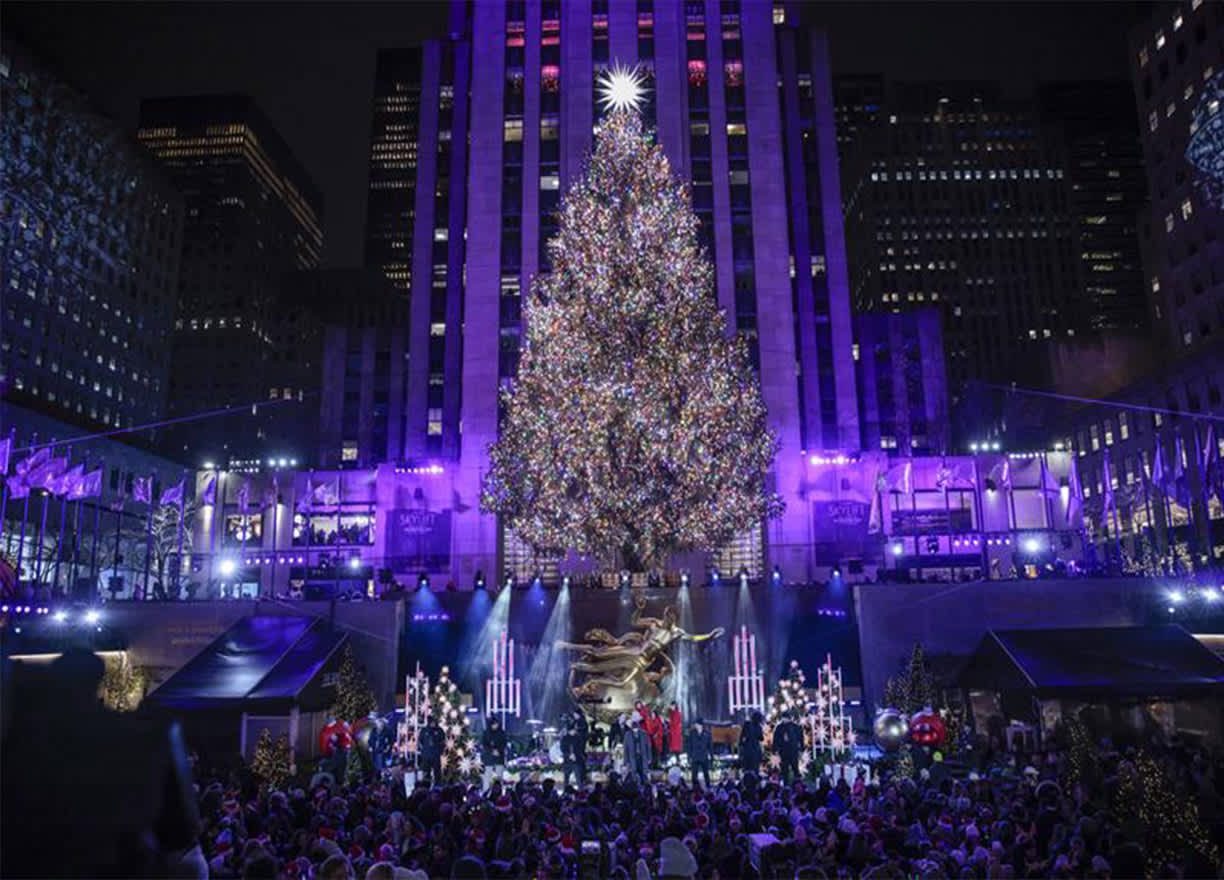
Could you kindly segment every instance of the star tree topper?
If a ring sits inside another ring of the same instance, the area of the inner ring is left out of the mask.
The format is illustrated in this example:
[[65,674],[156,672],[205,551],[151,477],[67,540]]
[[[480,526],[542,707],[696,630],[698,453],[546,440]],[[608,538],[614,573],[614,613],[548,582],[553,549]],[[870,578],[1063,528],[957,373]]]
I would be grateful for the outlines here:
[[617,64],[601,73],[599,83],[599,98],[602,108],[611,112],[623,110],[639,111],[645,100],[645,77],[638,66],[628,67]]

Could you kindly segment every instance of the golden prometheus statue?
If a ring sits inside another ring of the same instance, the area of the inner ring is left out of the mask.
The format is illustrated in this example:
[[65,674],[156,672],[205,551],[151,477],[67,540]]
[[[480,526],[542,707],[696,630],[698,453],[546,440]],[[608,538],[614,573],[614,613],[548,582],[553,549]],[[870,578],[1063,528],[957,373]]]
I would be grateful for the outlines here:
[[637,702],[653,703],[661,697],[663,681],[676,670],[668,653],[671,646],[678,641],[701,642],[722,636],[725,632],[721,626],[706,634],[690,634],[678,625],[678,616],[674,607],[665,608],[662,618],[644,616],[645,598],[639,595],[634,597],[635,609],[631,617],[631,631],[616,638],[606,630],[597,628],[586,632],[582,643],[558,641],[556,647],[580,652],[581,657],[570,664],[569,692],[585,711],[597,720],[610,721],[617,716],[632,711]]

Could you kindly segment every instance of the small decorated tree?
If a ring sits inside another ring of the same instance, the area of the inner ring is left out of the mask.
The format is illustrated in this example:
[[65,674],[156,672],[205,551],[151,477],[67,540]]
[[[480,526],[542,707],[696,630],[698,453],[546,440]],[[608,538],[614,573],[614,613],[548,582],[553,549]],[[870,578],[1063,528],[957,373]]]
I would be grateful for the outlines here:
[[798,662],[792,659],[784,676],[779,680],[774,692],[766,701],[765,740],[767,747],[767,763],[774,768],[780,766],[781,759],[772,749],[772,735],[774,728],[784,715],[793,713],[797,716],[796,720],[802,722],[811,704],[806,688],[806,677]]
[[435,718],[445,734],[446,742],[441,761],[443,776],[449,780],[461,780],[478,776],[481,770],[481,763],[476,742],[471,732],[468,718],[459,702],[459,690],[450,677],[449,667],[443,666],[434,686],[430,703],[430,715]]
[[935,707],[937,700],[937,689],[934,678],[927,666],[922,646],[915,642],[908,665],[899,675],[889,679],[885,688],[885,704],[900,711],[907,717],[927,707]]
[[142,669],[131,664],[128,654],[125,650],[116,657],[109,657],[105,660],[101,696],[103,704],[110,709],[122,712],[135,711],[143,698],[145,686],[145,677]]
[[338,676],[336,701],[330,711],[333,716],[351,724],[357,720],[366,717],[377,709],[377,701],[363,669],[357,660],[350,644],[345,647]]
[[288,736],[283,734],[275,740],[269,728],[263,728],[260,734],[250,768],[262,781],[267,788],[280,789],[292,774],[292,751],[289,744]]

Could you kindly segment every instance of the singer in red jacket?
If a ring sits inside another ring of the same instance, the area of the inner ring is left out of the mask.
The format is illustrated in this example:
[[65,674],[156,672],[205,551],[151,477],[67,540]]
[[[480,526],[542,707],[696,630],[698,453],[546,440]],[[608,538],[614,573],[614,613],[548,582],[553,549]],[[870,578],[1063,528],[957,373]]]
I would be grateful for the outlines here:
[[664,743],[664,727],[662,719],[655,710],[651,709],[644,725],[646,734],[650,740],[654,759],[656,766],[662,755]]
[[677,703],[673,701],[670,706],[667,720],[668,744],[668,754],[679,755],[684,751],[684,742],[683,719]]

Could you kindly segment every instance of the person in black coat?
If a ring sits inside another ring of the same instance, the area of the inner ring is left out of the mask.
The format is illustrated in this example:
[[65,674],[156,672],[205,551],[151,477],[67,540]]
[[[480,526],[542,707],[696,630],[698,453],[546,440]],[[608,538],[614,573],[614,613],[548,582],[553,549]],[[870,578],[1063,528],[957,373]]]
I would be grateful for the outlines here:
[[507,739],[506,734],[498,718],[494,716],[489,718],[481,740],[481,758],[484,768],[484,787],[488,788],[493,779],[500,779],[504,775],[507,749]]
[[445,748],[446,737],[443,731],[435,719],[431,716],[424,727],[419,731],[418,752],[418,769],[429,776],[429,783],[431,787],[441,785],[441,758]]
[[571,775],[575,776],[580,787],[586,783],[586,749],[588,732],[588,724],[580,711],[575,711],[563,717],[564,732],[562,738],[564,784],[568,785]]
[[784,780],[788,783],[792,782],[798,774],[798,760],[803,748],[803,735],[800,727],[793,715],[788,714],[783,716],[774,729],[773,736],[773,747],[781,759],[781,767]]
[[762,759],[763,717],[760,711],[754,710],[741,729],[739,741],[739,761],[742,774],[751,773],[758,773]]
[[651,757],[651,746],[648,737],[643,729],[640,716],[635,715],[630,717],[628,727],[624,737],[624,753],[626,768],[626,776],[639,785],[646,786],[648,780],[647,771]]
[[701,718],[696,718],[688,732],[686,746],[692,777],[692,786],[697,787],[699,774],[703,776],[706,788],[710,786],[709,768],[712,752],[712,734],[705,726]]

